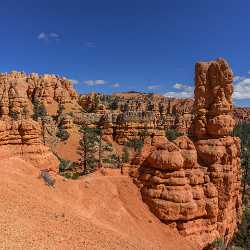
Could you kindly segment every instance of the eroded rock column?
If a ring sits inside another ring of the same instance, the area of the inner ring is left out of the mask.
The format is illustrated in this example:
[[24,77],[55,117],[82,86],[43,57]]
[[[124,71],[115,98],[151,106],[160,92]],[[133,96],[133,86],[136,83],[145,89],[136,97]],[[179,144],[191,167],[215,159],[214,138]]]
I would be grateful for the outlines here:
[[172,142],[168,141],[155,146],[154,150],[147,156],[141,165],[137,182],[140,187],[143,200],[157,217],[185,237],[197,243],[201,250],[218,238],[224,238],[226,243],[231,240],[241,217],[240,166],[240,140],[230,136],[235,123],[231,115],[232,109],[232,96],[233,88],[232,84],[233,74],[227,62],[223,59],[205,63],[201,62],[196,64],[195,87],[195,118],[193,122],[193,141],[184,135]]
[[224,237],[226,243],[232,238],[234,233],[241,218],[241,194],[240,189],[241,183],[240,179],[241,175],[240,168],[240,139],[231,136],[235,123],[232,114],[233,73],[227,62],[220,58],[216,60],[208,63],[200,62],[196,64],[196,70],[195,107],[195,117],[193,131],[196,138],[195,144],[197,151],[199,163],[207,168],[211,183],[215,185],[218,192],[218,206],[217,229],[220,236]]

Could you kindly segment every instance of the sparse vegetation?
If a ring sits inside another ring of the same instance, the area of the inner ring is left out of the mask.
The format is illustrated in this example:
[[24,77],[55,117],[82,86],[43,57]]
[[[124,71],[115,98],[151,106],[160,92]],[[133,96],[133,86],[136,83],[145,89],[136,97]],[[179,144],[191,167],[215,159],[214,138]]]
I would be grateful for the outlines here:
[[37,121],[39,119],[37,118],[42,118],[46,116],[47,116],[47,111],[44,105],[44,104],[37,100],[36,99],[33,103],[33,119]]
[[67,140],[70,136],[69,132],[66,130],[61,126],[58,128],[58,131],[56,135],[56,136],[62,140],[63,141]]
[[112,98],[111,97],[108,103],[108,108],[112,110],[116,110],[118,107],[118,105],[119,99],[116,97]]
[[241,159],[242,173],[243,193],[242,191],[243,199],[243,212],[242,221],[238,228],[238,231],[233,241],[233,246],[235,247],[239,247],[243,249],[249,249],[250,245],[250,213],[248,205],[248,199],[249,199],[247,191],[247,186],[250,185],[250,124],[248,123],[238,123],[233,132],[233,135],[236,136],[240,137],[241,141]]
[[138,135],[141,141],[142,139],[144,141],[146,137],[150,136],[149,135],[149,132],[145,129],[138,131]]
[[239,226],[238,231],[233,241],[233,245],[236,247],[240,247],[243,249],[249,249],[250,239],[250,224],[249,226],[250,220],[250,214],[249,207],[248,209],[246,202],[243,209],[242,223]]
[[129,155],[128,148],[126,145],[123,149],[123,153],[122,158],[123,163],[128,163],[129,161]]
[[178,137],[183,135],[184,134],[177,131],[178,130],[171,129],[167,129],[165,132],[165,136],[166,136],[168,140],[172,141],[178,138]]
[[240,138],[241,140],[241,164],[243,172],[243,181],[245,186],[244,187],[244,192],[246,189],[246,184],[250,185],[250,123],[238,123],[233,132],[233,136],[236,136]]
[[64,172],[64,171],[72,169],[73,163],[72,161],[67,160],[60,158],[59,157],[60,162],[59,167],[59,172]]
[[66,173],[61,173],[62,176],[68,179],[72,179],[75,180],[79,178],[80,176],[80,174],[76,172],[71,173],[73,172],[64,172]]
[[129,147],[133,148],[135,151],[135,152],[139,153],[141,150],[144,144],[144,141],[143,140],[139,140],[133,139],[135,140],[131,140],[126,143],[126,146]]
[[101,138],[100,133],[100,129],[98,128],[90,128],[82,126],[80,129],[80,134],[81,132],[82,137],[79,143],[79,150],[78,152],[80,156],[80,164],[83,168],[83,174],[85,175],[94,171],[95,171],[98,165],[98,162],[100,162],[100,159],[96,158],[96,153],[97,153],[100,146],[100,142]]

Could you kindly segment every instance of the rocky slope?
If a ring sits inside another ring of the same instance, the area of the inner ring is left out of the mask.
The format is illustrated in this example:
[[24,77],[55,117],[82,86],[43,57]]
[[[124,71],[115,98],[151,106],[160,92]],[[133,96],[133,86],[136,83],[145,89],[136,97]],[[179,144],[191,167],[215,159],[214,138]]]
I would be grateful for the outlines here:
[[224,59],[219,59],[208,63],[200,62],[196,64],[195,85],[195,101],[194,105],[195,115],[192,128],[194,137],[192,142],[187,136],[182,136],[172,142],[166,140],[159,142],[151,141],[151,149],[142,151],[144,160],[141,164],[136,181],[141,190],[142,198],[152,211],[159,219],[173,228],[178,230],[181,235],[199,244],[201,250],[219,238],[223,238],[227,244],[232,239],[242,216],[240,154],[240,139],[230,136],[235,124],[232,114],[232,96],[233,90],[232,81],[233,77],[231,69]]
[[45,249],[52,250],[85,249],[93,250],[102,249],[112,250],[129,249],[148,250],[155,249],[159,250],[168,249],[191,250],[197,247],[193,244],[183,239],[177,233],[172,231],[151,214],[141,200],[139,192],[128,177],[122,177],[114,172],[112,176],[104,176],[97,173],[91,176],[83,177],[78,180],[66,180],[60,176],[56,176],[55,188],[48,187],[39,176],[39,170],[31,164],[16,157],[12,157],[6,160],[0,159],[1,169],[0,196],[0,249],[6,249],[16,250],[20,249],[35,250]]

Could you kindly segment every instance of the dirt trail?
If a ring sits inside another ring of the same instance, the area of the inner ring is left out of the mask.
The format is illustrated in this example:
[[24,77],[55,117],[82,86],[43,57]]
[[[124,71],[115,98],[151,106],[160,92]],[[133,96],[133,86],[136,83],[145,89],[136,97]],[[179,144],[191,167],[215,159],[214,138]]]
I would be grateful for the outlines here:
[[56,249],[60,250],[79,249],[150,249],[154,250],[161,249],[187,250],[196,249],[165,225],[159,222],[148,210],[140,198],[139,192],[128,177],[116,176],[103,176],[97,174],[74,181],[66,180],[59,176],[56,177],[55,189],[48,187],[39,177],[39,171],[28,163],[17,158],[0,161],[1,169],[0,196],[0,249]]

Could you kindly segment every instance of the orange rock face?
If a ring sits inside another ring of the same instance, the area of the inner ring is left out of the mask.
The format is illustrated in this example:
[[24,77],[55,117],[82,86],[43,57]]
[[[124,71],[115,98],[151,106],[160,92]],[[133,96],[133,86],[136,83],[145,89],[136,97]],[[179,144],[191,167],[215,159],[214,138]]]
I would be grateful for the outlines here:
[[233,79],[233,75],[232,71],[227,62],[223,59],[219,58],[218,60],[207,63],[208,62],[198,62],[196,65],[196,72],[195,78],[196,82],[195,91],[195,101],[194,105],[195,115],[194,129],[193,134],[198,138],[202,138],[211,137],[215,138],[231,134],[229,133],[234,129],[235,122],[231,114],[233,110],[232,101],[233,86],[232,83]]
[[142,197],[151,210],[160,220],[174,228],[183,236],[198,243],[202,249],[218,238],[223,237],[227,243],[231,240],[241,219],[241,195],[240,188],[241,184],[240,159],[240,140],[230,136],[235,123],[231,115],[232,109],[232,94],[233,88],[232,84],[233,74],[227,62],[223,58],[212,62],[196,64],[196,75],[195,102],[194,106],[195,116],[193,126],[194,142],[184,135],[171,142],[166,142],[156,145],[154,150],[147,150],[148,154],[142,162],[136,182],[141,189]]
[[13,157],[19,157],[25,160],[31,162],[35,166],[41,169],[45,168],[50,170],[57,171],[58,167],[58,160],[48,147],[43,144],[41,140],[41,132],[39,123],[36,122],[31,119],[19,121],[10,121],[0,120],[0,160],[7,159]]
[[76,92],[72,86],[71,81],[54,75],[45,75],[41,76],[37,74],[27,74],[20,72],[16,72],[14,71],[8,74],[6,73],[0,73],[0,116],[3,118],[7,117],[11,112],[21,113],[24,106],[32,113],[32,101],[37,100],[46,104],[50,104],[59,103],[63,104],[72,103],[76,102],[78,96]]
[[[17,156],[30,162],[39,168],[44,168],[51,169],[55,171],[58,169],[58,160],[52,152],[49,147],[45,146],[42,140],[41,124],[31,119],[33,112],[33,105],[34,101],[39,101],[45,105],[49,114],[56,114],[59,104],[65,105],[66,107],[77,106],[78,96],[75,90],[73,89],[71,81],[54,75],[50,75],[26,74],[22,72],[16,72],[14,71],[10,73],[1,73],[0,76],[0,159],[5,159],[10,157]],[[67,117],[64,118],[61,122],[63,127],[67,129],[72,127],[72,121]],[[47,126],[50,122],[48,119],[51,118],[47,116]],[[43,135],[45,140],[46,134]]]

